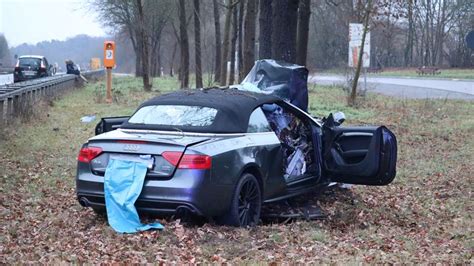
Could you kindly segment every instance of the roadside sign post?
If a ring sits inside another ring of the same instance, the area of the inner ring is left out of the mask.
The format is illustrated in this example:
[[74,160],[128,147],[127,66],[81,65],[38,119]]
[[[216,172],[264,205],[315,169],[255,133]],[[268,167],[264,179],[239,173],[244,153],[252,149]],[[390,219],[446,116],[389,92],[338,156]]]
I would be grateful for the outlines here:
[[106,69],[106,102],[108,103],[112,103],[112,68],[115,67],[115,43],[112,41],[105,41],[104,44],[104,66]]
[[364,28],[363,29],[363,24],[359,23],[349,23],[349,52],[348,63],[349,67],[356,67],[358,63],[359,54],[361,49],[361,45],[365,46],[364,47],[364,51],[362,59],[362,66],[364,70],[364,82],[365,90],[367,90],[367,68],[370,67],[370,32],[367,32],[364,44],[362,44],[362,36]]

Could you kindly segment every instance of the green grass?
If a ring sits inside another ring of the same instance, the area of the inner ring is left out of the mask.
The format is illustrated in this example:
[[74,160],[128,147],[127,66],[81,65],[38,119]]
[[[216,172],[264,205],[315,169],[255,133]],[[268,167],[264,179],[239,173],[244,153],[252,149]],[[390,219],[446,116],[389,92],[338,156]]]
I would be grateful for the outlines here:
[[229,228],[206,224],[201,227],[184,227],[177,221],[161,218],[166,230],[146,232],[132,235],[114,233],[103,218],[95,216],[93,212],[78,205],[74,192],[77,153],[81,144],[93,135],[95,123],[86,124],[79,122],[82,116],[94,113],[98,116],[129,115],[142,101],[177,88],[177,81],[171,78],[155,79],[153,92],[143,93],[141,80],[134,78],[114,78],[115,103],[104,104],[104,84],[95,83],[66,94],[47,109],[38,109],[37,115],[29,122],[16,124],[5,131],[6,136],[0,140],[0,214],[1,222],[0,247],[0,263],[7,264],[35,261],[43,263],[78,262],[134,262],[219,263],[304,262],[341,264],[380,263],[472,263],[473,233],[472,211],[474,207],[471,194],[473,190],[474,132],[474,106],[471,102],[454,100],[404,100],[371,94],[359,99],[358,107],[347,107],[345,91],[337,87],[310,87],[310,110],[313,115],[322,116],[335,111],[345,111],[348,124],[384,124],[394,131],[398,140],[397,177],[391,185],[383,187],[356,186],[350,190],[332,190],[314,197],[329,218],[321,221],[299,221],[287,224],[266,224],[250,229]]

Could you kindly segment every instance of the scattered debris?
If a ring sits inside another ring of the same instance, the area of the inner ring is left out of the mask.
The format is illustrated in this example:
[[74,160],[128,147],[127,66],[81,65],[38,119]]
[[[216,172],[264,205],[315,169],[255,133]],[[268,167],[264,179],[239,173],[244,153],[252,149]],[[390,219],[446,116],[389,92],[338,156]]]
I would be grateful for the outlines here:
[[81,118],[81,122],[85,123],[89,123],[94,121],[96,118],[96,116],[94,115],[87,115],[85,116],[84,116]]
[[285,201],[279,202],[263,206],[262,212],[261,216],[263,220],[274,220],[285,223],[289,222],[293,220],[307,220],[305,221],[325,219],[326,217],[319,205],[315,203],[310,202],[306,201],[294,200],[287,200]]

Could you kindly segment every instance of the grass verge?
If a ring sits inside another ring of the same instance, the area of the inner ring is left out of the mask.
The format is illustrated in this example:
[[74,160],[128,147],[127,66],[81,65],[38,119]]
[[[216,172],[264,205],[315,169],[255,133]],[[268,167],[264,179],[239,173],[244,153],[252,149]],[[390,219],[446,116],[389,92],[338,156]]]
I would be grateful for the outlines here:
[[177,88],[176,80],[167,78],[154,80],[155,91],[147,93],[142,92],[140,80],[133,78],[118,78],[114,80],[115,103],[111,105],[103,103],[104,84],[96,83],[67,94],[49,109],[36,115],[35,119],[25,124],[19,124],[6,132],[8,137],[0,142],[0,263],[37,262],[48,263],[71,262],[169,262],[188,263],[207,262],[256,263],[262,261],[273,262],[364,263],[419,263],[423,262],[472,263],[473,233],[472,213],[474,208],[472,200],[473,182],[474,121],[472,115],[474,107],[470,102],[445,100],[402,100],[371,94],[362,99],[359,108],[347,107],[345,93],[337,87],[313,87],[310,91],[310,110],[314,115],[323,116],[332,111],[345,111],[350,124],[384,124],[394,131],[398,138],[399,146],[398,174],[394,183],[385,187],[372,187],[356,186],[349,190],[330,190],[313,197],[329,217],[322,221],[299,221],[287,224],[266,224],[250,229],[220,227],[209,224],[199,227],[185,227],[175,220],[160,220],[165,226],[165,231],[152,231],[131,235],[114,233],[103,218],[96,217],[91,210],[80,207],[75,198],[74,181],[77,153],[81,144],[93,135],[94,123],[84,124],[79,121],[82,116],[92,114],[97,116],[128,115],[145,99]]

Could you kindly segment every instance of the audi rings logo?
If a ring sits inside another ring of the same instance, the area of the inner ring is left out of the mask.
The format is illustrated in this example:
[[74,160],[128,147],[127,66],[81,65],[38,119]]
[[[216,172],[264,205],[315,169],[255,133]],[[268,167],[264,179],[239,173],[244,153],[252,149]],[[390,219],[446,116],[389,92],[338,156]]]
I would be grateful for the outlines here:
[[128,144],[124,146],[123,149],[123,150],[128,151],[138,151],[140,147],[138,146],[140,145],[134,144]]

